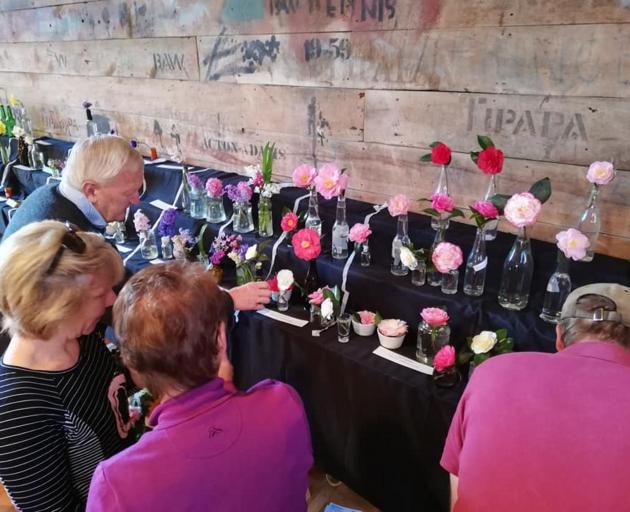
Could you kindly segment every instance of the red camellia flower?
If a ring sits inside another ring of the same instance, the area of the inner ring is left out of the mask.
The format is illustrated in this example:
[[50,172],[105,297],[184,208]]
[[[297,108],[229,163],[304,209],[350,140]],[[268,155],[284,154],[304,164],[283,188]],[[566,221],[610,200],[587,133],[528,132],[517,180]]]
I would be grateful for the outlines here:
[[316,230],[308,228],[304,228],[295,233],[292,238],[292,243],[296,256],[301,259],[308,261],[312,260],[318,257],[321,252],[320,237]]
[[504,156],[502,151],[492,146],[490,146],[480,152],[478,156],[477,165],[485,175],[495,175],[501,173],[504,161]]
[[445,144],[440,142],[432,148],[431,157],[432,163],[440,165],[448,165],[451,160],[451,149]]
[[274,275],[271,279],[267,280],[267,282],[272,292],[278,292],[279,290],[278,286],[277,275]]

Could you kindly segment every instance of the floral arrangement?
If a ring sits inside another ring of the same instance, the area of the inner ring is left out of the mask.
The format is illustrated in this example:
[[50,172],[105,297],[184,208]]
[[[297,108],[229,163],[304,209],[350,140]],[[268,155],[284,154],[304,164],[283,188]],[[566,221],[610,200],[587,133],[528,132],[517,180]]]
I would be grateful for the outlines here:
[[447,242],[441,242],[434,249],[431,256],[432,261],[439,273],[447,273],[458,268],[463,263],[463,254],[461,248],[454,244]]
[[416,270],[420,261],[426,262],[426,254],[424,249],[415,249],[414,244],[407,244],[402,247],[400,254],[401,263],[407,268],[412,271]]
[[384,320],[381,320],[378,325],[378,330],[383,336],[392,337],[397,337],[402,336],[406,334],[408,330],[408,326],[406,322],[402,320],[398,319],[388,319]]
[[430,148],[432,149],[431,153],[423,155],[420,160],[426,162],[431,162],[437,165],[443,165],[448,166],[451,162],[452,153],[450,148],[445,144],[439,141],[437,141],[430,144]]
[[134,214],[134,219],[133,221],[136,232],[139,233],[142,231],[146,231],[150,230],[150,222],[148,217],[143,213],[141,209],[138,209]]
[[339,312],[340,307],[341,291],[336,285],[334,288],[324,287],[317,290],[309,295],[308,294],[309,303],[312,305],[319,306],[321,316],[324,321],[332,320]]
[[496,148],[491,138],[486,136],[479,135],[477,138],[478,142],[482,149],[480,152],[470,152],[471,159],[484,174],[489,175],[495,175],[501,173],[503,169],[504,159],[504,155],[502,151]]
[[262,149],[261,166],[248,166],[245,168],[246,174],[251,176],[248,184],[253,187],[254,192],[260,193],[262,197],[270,198],[273,195],[279,193],[280,189],[279,185],[272,182],[273,163],[275,152],[275,144],[270,144],[268,141]]
[[284,215],[281,220],[281,228],[283,232],[287,233],[292,231],[298,226],[299,218],[295,213],[291,211],[287,211]]
[[499,212],[495,205],[491,201],[479,200],[470,205],[469,207],[471,211],[471,217],[475,222],[478,228],[482,228],[488,221],[495,219],[499,216]]
[[490,199],[499,212],[503,214],[510,223],[517,228],[521,228],[533,225],[537,220],[540,214],[543,204],[548,200],[551,195],[551,186],[549,178],[543,178],[533,184],[528,192],[518,193],[511,196],[500,194],[494,196]]
[[165,210],[162,216],[158,225],[158,233],[160,237],[171,237],[177,234],[175,223],[177,215],[177,210],[174,208],[170,208]]
[[317,175],[314,179],[314,182],[317,192],[327,199],[331,199],[342,195],[346,188],[348,179],[344,173],[345,169],[340,170],[332,163],[325,164],[318,170]]
[[577,261],[581,260],[585,257],[587,250],[590,246],[590,239],[580,231],[574,228],[570,228],[556,234],[557,246],[563,252],[566,257]]
[[243,243],[238,246],[230,251],[227,255],[228,258],[234,262],[237,267],[241,266],[256,259],[258,255],[257,244],[251,245]]
[[310,261],[318,257],[321,252],[321,242],[319,234],[315,230],[308,228],[304,228],[294,234],[291,240],[295,255],[299,258],[306,261]]
[[508,336],[508,329],[500,329],[496,331],[483,331],[472,337],[467,337],[467,347],[459,355],[459,364],[465,364],[472,360],[476,366],[495,355],[512,352],[514,347],[514,340]]
[[190,255],[193,248],[196,244],[196,238],[191,234],[189,229],[179,228],[179,234],[174,235],[171,239],[173,244],[173,253],[176,259],[186,259]]
[[348,239],[358,245],[357,247],[367,242],[368,238],[372,233],[372,232],[368,224],[356,223],[352,227],[349,231]]
[[396,217],[400,215],[407,215],[410,205],[410,201],[405,194],[397,194],[389,199],[387,207],[389,212],[392,217]]
[[222,264],[228,253],[238,250],[242,240],[242,235],[227,235],[222,232],[219,236],[215,237],[210,248],[209,255],[209,262],[214,266],[218,266]]
[[295,186],[301,188],[309,188],[312,186],[315,179],[317,175],[317,169],[307,164],[303,164],[294,169],[292,176],[292,180]]
[[295,284],[294,276],[292,271],[288,270],[281,270],[270,279],[267,282],[269,286],[272,293],[277,293],[281,291],[285,291],[292,290]]
[[589,167],[587,173],[587,180],[591,183],[598,186],[605,185],[611,182],[615,176],[615,172],[613,164],[611,162],[603,161],[594,161]]
[[251,200],[253,192],[247,182],[242,181],[235,185],[229,184],[224,187],[229,199],[233,202],[239,202],[243,203]]
[[223,185],[221,180],[217,178],[209,178],[206,182],[205,187],[208,197],[215,198],[221,197],[223,194]]
[[454,368],[455,362],[455,354],[456,356],[455,348],[451,345],[445,345],[437,352],[434,358],[434,372],[439,373],[444,373]]

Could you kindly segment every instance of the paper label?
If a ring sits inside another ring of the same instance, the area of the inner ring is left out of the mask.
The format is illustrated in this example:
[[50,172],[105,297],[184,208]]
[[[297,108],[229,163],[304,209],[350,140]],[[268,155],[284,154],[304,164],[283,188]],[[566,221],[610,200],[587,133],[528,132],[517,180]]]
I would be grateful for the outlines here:
[[487,266],[488,259],[487,256],[484,260],[472,266],[473,269],[478,272],[479,271],[485,269]]
[[163,165],[158,165],[159,168],[163,169],[182,170],[182,165],[166,164],[161,164]]
[[298,327],[302,327],[308,324],[308,321],[295,318],[285,314],[269,309],[264,308],[255,312],[269,318],[292,325]]
[[40,140],[36,140],[35,143],[39,145],[48,146],[52,146],[52,143],[47,141]]
[[150,260],[149,263],[154,265],[163,263],[165,262],[161,259],[157,258],[156,259]]
[[36,170],[36,169],[26,166],[19,164],[13,166],[14,169],[26,170],[27,171],[32,171]]
[[131,251],[132,249],[126,247],[122,245],[118,245],[117,243],[116,248],[117,248],[119,252],[123,253],[127,253]]
[[151,205],[158,208],[162,210],[166,210],[172,208],[173,208],[173,206],[159,199],[157,199],[149,203],[151,204]]
[[419,362],[392,351],[381,346],[380,346],[372,352],[373,353],[390,361],[427,375],[433,375],[433,367]]
[[[167,160],[164,158],[159,158],[155,160],[145,159],[145,163],[152,164],[157,164],[165,162]],[[181,167],[182,166],[178,167],[181,168]]]

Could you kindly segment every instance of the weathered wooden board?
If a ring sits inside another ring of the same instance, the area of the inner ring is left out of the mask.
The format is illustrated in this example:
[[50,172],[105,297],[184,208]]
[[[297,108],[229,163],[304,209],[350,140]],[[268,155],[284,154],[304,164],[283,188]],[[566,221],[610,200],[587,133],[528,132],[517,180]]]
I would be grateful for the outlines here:
[[133,114],[153,116],[201,126],[216,119],[224,126],[233,130],[250,129],[264,134],[291,133],[307,135],[316,132],[321,140],[333,137],[339,140],[361,140],[363,135],[364,94],[358,91],[334,89],[315,89],[303,87],[277,87],[246,85],[236,87],[226,83],[207,83],[187,81],[94,77],[87,79],[72,76],[0,73],[0,85],[21,99],[25,105],[41,104],[45,97],[45,104],[78,106],[85,98],[94,104],[93,114],[103,110],[118,111]]
[[118,39],[91,41],[34,43],[0,43],[0,71],[21,72],[52,73],[67,75],[129,77],[199,80],[199,72],[195,38],[159,38],[157,39]]
[[99,1],[97,0],[3,0],[0,4],[0,12],[5,11],[39,8],[48,6],[69,5],[67,4],[87,3],[93,1]]
[[365,141],[399,145],[425,147],[435,140],[442,140],[454,149],[465,152],[477,149],[476,134],[488,134],[509,157],[585,165],[597,159],[614,159],[620,169],[630,169],[630,149],[625,134],[630,122],[630,103],[617,99],[506,95],[490,95],[423,92],[367,91]]
[[13,42],[46,41],[126,38],[131,37],[131,23],[129,7],[125,1],[101,0],[87,3],[63,5],[33,9],[6,12],[0,13],[0,41]]
[[630,96],[630,53],[626,49],[630,44],[630,25],[582,25],[574,26],[514,27],[508,30],[499,28],[478,28],[466,30],[392,31],[273,34],[250,36],[229,35],[198,38],[199,60],[202,70],[202,79],[244,83],[326,86],[378,89],[405,89],[559,95],[625,97]]

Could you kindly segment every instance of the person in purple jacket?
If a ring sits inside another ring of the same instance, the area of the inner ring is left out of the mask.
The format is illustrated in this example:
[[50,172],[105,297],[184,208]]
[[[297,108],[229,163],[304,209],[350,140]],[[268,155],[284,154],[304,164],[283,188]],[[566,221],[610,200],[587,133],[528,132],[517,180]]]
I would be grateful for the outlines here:
[[176,510],[199,511],[305,511],[309,469],[313,463],[309,429],[301,400],[291,386],[266,379],[245,392],[240,392],[219,376],[230,376],[231,370],[226,354],[225,303],[211,275],[199,263],[175,262],[147,267],[132,277],[122,290],[114,306],[114,325],[120,344],[122,358],[137,383],[147,388],[159,402],[148,420],[153,430],[147,433],[133,446],[98,465],[91,483],[87,506],[88,511],[119,511]]

